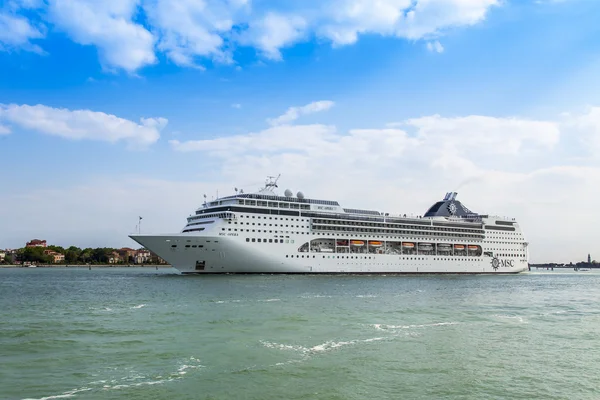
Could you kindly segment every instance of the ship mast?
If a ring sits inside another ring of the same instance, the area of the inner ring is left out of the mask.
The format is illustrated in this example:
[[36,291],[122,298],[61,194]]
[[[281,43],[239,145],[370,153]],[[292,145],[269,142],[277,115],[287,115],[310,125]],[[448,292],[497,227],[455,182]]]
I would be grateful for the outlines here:
[[273,176],[267,176],[267,179],[265,185],[265,189],[267,189],[271,190],[274,188],[278,188],[277,182],[281,175],[279,173],[277,177]]

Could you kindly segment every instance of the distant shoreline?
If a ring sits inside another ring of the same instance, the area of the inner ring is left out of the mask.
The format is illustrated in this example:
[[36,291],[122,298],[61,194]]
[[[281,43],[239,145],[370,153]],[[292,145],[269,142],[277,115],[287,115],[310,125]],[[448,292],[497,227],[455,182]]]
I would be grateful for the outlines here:
[[[150,268],[172,268],[172,266],[167,264],[159,264],[161,265],[153,264],[152,265],[148,264],[141,265],[135,264],[121,264],[123,265],[115,264],[92,264],[88,265],[84,264],[67,264],[69,265],[62,264],[58,265],[54,264],[46,264],[40,265],[36,264],[35,268],[61,268],[59,267],[68,268],[96,268],[100,267],[105,268],[133,268],[137,267]],[[25,265],[18,265],[12,264],[10,265],[0,265],[0,268],[33,268],[33,267]]]

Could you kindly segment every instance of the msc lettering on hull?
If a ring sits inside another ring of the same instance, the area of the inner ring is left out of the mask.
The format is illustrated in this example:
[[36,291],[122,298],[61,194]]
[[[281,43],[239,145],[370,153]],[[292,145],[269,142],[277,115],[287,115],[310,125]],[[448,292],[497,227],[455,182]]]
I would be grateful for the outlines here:
[[496,257],[494,257],[491,262],[492,267],[494,270],[498,270],[500,268],[513,268],[514,266],[514,260],[501,260]]

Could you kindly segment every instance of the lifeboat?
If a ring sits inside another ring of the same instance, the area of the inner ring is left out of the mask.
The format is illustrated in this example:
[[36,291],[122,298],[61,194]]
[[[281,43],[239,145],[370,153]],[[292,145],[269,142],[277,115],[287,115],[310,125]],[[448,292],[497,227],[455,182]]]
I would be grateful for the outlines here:
[[348,246],[348,241],[346,240],[338,240],[337,242],[337,246]]
[[451,249],[451,245],[449,244],[438,244],[437,246],[439,250],[449,250]]
[[410,248],[411,249],[415,247],[415,245],[416,244],[407,242],[402,244],[402,247],[406,248]]
[[380,241],[369,241],[369,246],[375,247],[379,247],[383,246],[383,243]]
[[479,246],[475,245],[468,245],[468,250],[477,251],[480,249]]
[[419,246],[419,248],[424,249],[431,249],[433,248],[432,244],[426,243],[420,243]]
[[455,250],[464,250],[465,248],[465,246],[460,244],[455,244],[454,247]]
[[364,246],[364,241],[358,240],[350,240],[350,245],[353,246]]

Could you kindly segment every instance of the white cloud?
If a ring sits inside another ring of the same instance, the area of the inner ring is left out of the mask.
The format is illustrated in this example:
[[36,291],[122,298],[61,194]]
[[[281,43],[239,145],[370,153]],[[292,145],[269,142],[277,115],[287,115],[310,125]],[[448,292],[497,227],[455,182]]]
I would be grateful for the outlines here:
[[275,118],[266,120],[269,124],[274,125],[287,124],[293,122],[301,116],[328,110],[336,104],[332,101],[324,100],[322,101],[316,101],[300,107],[291,107],[283,114]]
[[109,114],[87,110],[73,110],[54,108],[42,105],[0,105],[0,121],[14,125],[20,128],[34,130],[45,134],[52,135],[74,140],[94,140],[110,142],[124,141],[128,143],[131,148],[143,148],[156,142],[160,136],[160,132],[166,125],[168,121],[164,118],[141,118],[140,123],[138,123]]
[[233,108],[237,109],[241,109],[242,105],[241,107],[241,104],[237,103],[234,103],[230,106]]
[[242,37],[241,43],[246,44],[253,45],[261,51],[266,58],[274,60],[281,60],[282,58],[280,51],[281,49],[297,42],[306,35],[307,22],[302,16],[294,15],[284,15],[274,12],[269,12],[263,17],[250,22],[250,28]]
[[481,154],[497,153],[518,155],[524,145],[536,146],[550,149],[559,142],[560,132],[557,122],[537,121],[514,118],[498,118],[483,116],[472,116],[452,118],[444,118],[437,115],[432,116],[410,119],[398,125],[409,125],[418,129],[419,137],[432,142],[444,142],[446,151],[450,146],[456,151],[464,154],[476,150]]
[[440,34],[445,30],[451,28],[474,25],[484,20],[489,10],[493,7],[501,4],[500,0],[422,0],[416,2],[410,10],[407,10],[405,19],[396,32],[398,36],[406,37],[412,39],[418,39],[432,35]]
[[0,126],[0,135],[6,134],[10,134],[11,132],[11,131],[8,127],[1,125]]
[[571,116],[569,113],[565,118],[565,125],[569,126],[576,130],[582,139],[584,145],[596,158],[600,150],[600,107],[589,107],[584,114]]
[[[316,39],[334,46],[352,45],[363,35],[369,34],[417,40],[424,39],[431,50],[440,52],[444,47],[436,40],[451,28],[472,25],[483,21],[491,8],[500,4],[499,0],[335,0],[330,1],[310,0],[291,2],[256,2],[251,4],[249,0],[103,0],[47,0],[47,2],[34,2],[28,5],[38,16],[82,45],[92,45],[98,48],[102,65],[108,69],[120,69],[131,72],[156,62],[156,51],[164,53],[171,62],[181,66],[201,68],[200,61],[206,59],[221,63],[233,63],[232,54],[237,45],[253,47],[266,59],[282,60],[281,50],[298,43]],[[43,36],[40,30],[22,17],[2,13],[0,19],[0,41],[31,50],[42,50],[29,41]]]
[[444,52],[444,48],[439,41],[435,41],[431,42],[427,42],[427,46],[426,44],[427,49],[431,52],[442,53]]
[[308,146],[317,150],[323,143],[323,138],[333,138],[332,134],[335,132],[335,128],[322,125],[302,125],[298,126],[288,125],[282,125],[269,128],[260,132],[205,140],[181,142],[175,140],[169,141],[174,150],[182,152],[203,151],[215,155],[226,156],[251,152],[276,153],[283,151],[306,150]]
[[247,6],[246,2],[237,0],[207,0],[203,1],[189,0],[170,1],[160,0],[145,0],[143,5],[153,31],[159,39],[158,49],[164,52],[175,64],[183,66],[196,66],[196,57],[209,57],[221,62],[231,62],[231,56],[226,47],[226,38],[232,30],[234,19],[238,13],[243,13]]
[[45,53],[44,52],[41,47],[31,42],[31,40],[40,39],[45,36],[41,29],[32,25],[25,17],[11,14],[0,10],[0,51],[5,50],[20,49],[41,54]]
[[156,62],[156,57],[154,53],[154,37],[148,30],[141,25],[132,21],[137,11],[138,0],[105,0],[101,1],[87,0],[49,0],[48,8],[49,18],[59,29],[64,31],[76,42],[83,45],[93,45],[98,48],[100,59],[104,67],[108,69],[122,69],[126,71],[133,72],[142,67]]

